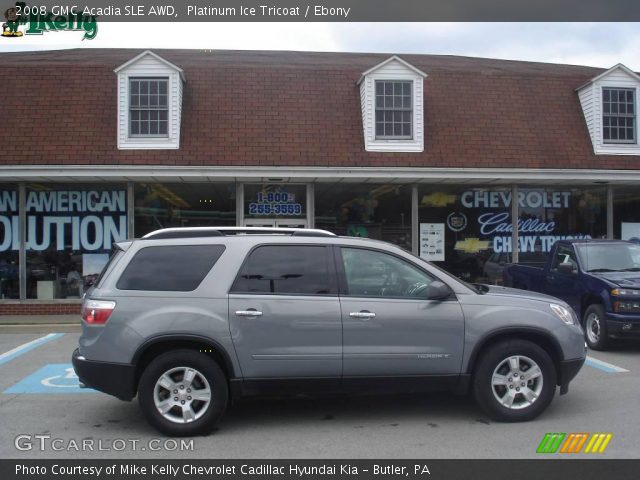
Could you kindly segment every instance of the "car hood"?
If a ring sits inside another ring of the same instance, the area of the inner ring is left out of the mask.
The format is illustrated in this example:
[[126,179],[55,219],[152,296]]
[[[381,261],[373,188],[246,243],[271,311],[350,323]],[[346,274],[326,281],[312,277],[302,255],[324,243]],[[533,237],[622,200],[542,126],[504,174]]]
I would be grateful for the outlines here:
[[484,285],[489,289],[484,295],[493,296],[499,296],[516,297],[522,299],[534,300],[555,303],[565,303],[556,298],[545,294],[524,290],[492,285]]
[[604,272],[598,273],[594,272],[590,272],[590,274],[608,281],[612,283],[621,287],[632,288],[640,288],[640,272]]

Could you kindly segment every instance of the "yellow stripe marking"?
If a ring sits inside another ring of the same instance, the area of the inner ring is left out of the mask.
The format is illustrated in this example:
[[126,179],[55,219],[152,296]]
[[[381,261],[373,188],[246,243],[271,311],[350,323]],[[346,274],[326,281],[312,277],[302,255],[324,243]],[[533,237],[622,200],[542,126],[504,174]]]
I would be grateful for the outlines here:
[[612,437],[612,435],[610,432],[608,435],[607,433],[604,441],[599,450],[599,453],[604,453],[604,452],[610,441]]
[[594,434],[591,438],[585,450],[585,453],[590,453],[593,445],[594,444],[597,437],[597,434]]
[[591,453],[597,453],[599,448],[601,444],[604,439],[605,435],[603,434],[597,434],[597,438],[594,445],[593,445]]

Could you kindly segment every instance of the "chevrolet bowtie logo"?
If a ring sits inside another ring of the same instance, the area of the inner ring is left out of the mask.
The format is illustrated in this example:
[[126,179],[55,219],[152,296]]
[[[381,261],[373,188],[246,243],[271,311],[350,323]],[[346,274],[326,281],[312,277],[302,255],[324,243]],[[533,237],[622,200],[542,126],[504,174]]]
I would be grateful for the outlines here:
[[548,454],[559,453],[571,453],[575,454],[580,453],[604,453],[613,435],[610,433],[595,433],[591,435],[590,433],[546,433],[535,452]]
[[455,250],[462,251],[466,253],[475,253],[489,248],[489,241],[482,241],[477,238],[468,238],[461,241],[457,241],[454,246]]
[[447,194],[440,192],[435,192],[428,195],[423,196],[421,204],[425,206],[440,207],[444,207],[450,204],[455,203],[456,199],[456,195]]

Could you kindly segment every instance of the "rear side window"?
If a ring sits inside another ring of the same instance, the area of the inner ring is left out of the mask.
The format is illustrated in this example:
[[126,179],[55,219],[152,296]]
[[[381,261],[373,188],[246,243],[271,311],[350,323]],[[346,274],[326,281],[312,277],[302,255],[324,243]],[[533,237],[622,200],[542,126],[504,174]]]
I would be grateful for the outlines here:
[[220,257],[224,251],[225,247],[221,245],[193,245],[189,246],[155,246],[143,248],[136,253],[117,282],[116,287],[121,290],[174,291],[190,291],[195,290]]
[[101,272],[95,281],[96,288],[101,288],[103,280],[106,274],[111,268],[117,264],[119,260],[124,254],[123,250],[116,248],[111,255],[107,263],[103,268]]
[[232,288],[232,292],[237,293],[312,295],[321,295],[336,294],[335,278],[331,264],[328,249],[323,246],[261,246],[251,252]]

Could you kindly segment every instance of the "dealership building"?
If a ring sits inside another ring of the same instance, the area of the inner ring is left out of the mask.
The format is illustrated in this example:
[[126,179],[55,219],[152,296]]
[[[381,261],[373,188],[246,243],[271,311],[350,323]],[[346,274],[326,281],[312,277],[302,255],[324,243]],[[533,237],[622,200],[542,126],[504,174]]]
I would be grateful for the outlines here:
[[77,314],[81,297],[108,259],[112,243],[165,227],[234,226],[322,228],[339,234],[376,238],[395,243],[469,281],[501,284],[504,263],[541,260],[556,240],[566,238],[640,238],[640,145],[638,141],[637,110],[640,76],[621,64],[609,69],[449,56],[195,50],[78,49],[58,51],[0,53],[3,68],[0,139],[4,151],[0,161],[0,322],[11,322],[16,315]]

